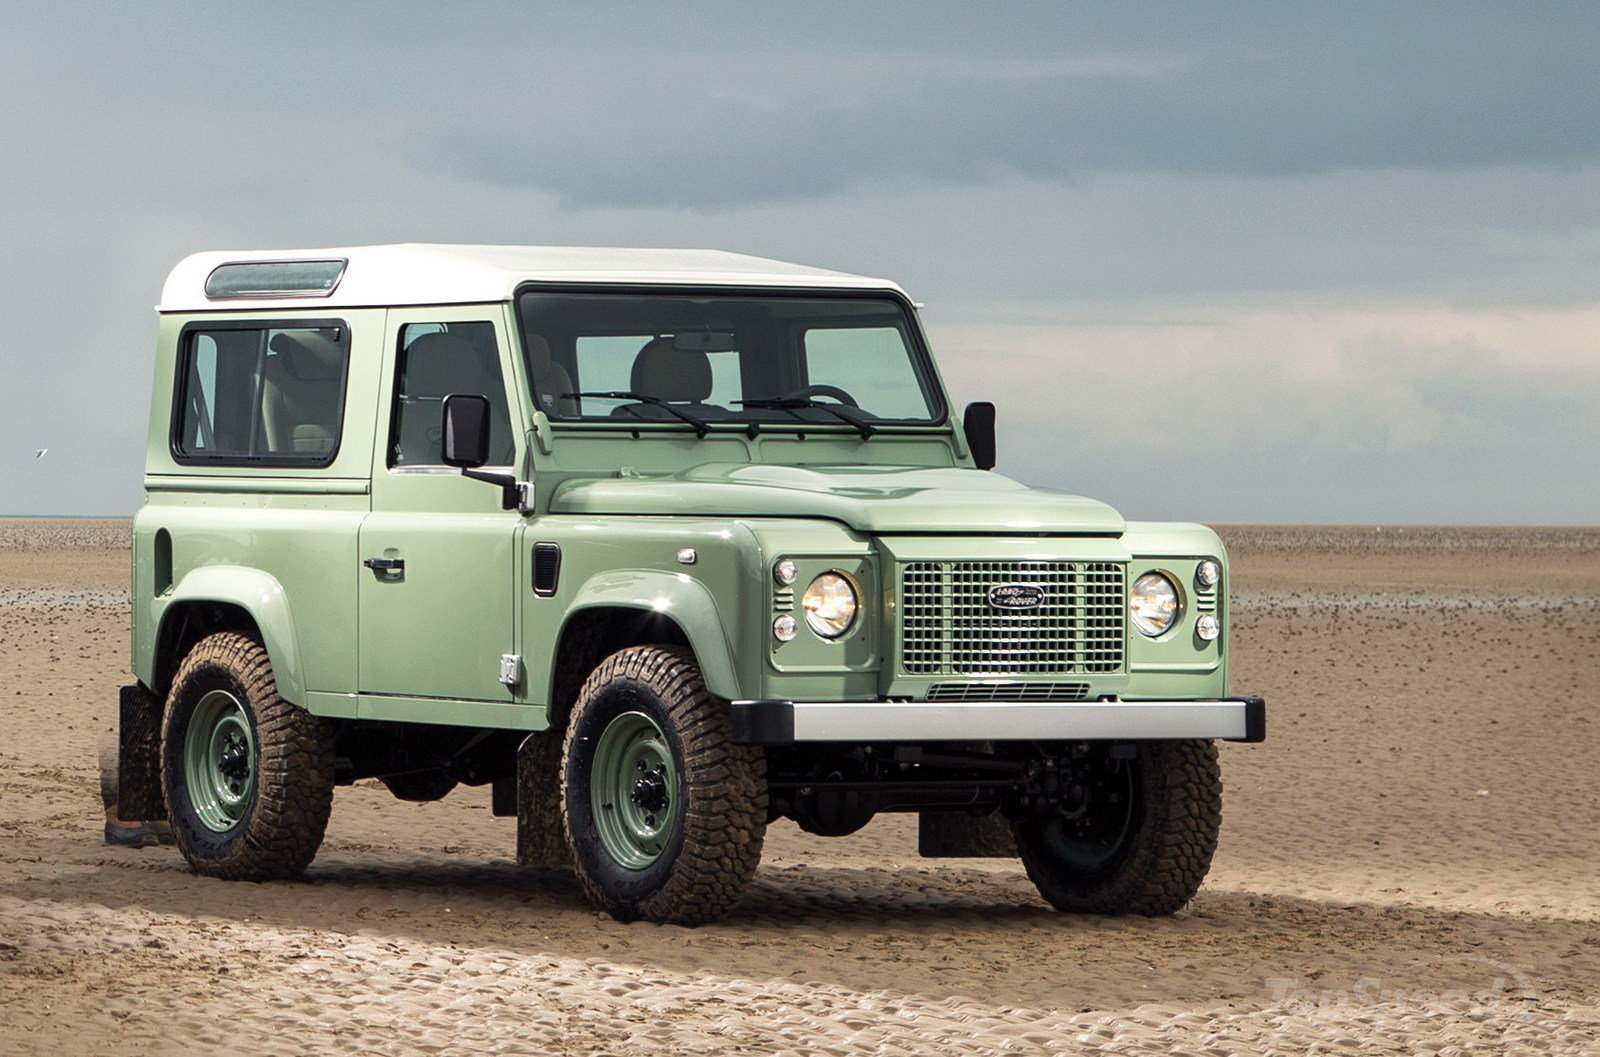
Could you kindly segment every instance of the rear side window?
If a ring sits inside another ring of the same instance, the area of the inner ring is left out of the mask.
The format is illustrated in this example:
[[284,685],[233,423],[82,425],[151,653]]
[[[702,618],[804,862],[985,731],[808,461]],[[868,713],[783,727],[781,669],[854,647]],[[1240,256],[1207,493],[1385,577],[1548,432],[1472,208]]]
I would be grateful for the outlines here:
[[340,323],[310,325],[201,325],[184,331],[172,450],[178,462],[327,466],[338,449],[348,357],[348,330]]

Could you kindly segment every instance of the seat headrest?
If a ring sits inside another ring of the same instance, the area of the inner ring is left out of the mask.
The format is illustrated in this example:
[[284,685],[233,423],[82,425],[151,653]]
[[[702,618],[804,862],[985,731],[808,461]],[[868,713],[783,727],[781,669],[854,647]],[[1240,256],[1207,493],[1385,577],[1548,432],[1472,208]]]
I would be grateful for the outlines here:
[[412,341],[405,351],[405,388],[407,396],[440,398],[453,393],[476,393],[493,397],[492,389],[497,389],[491,374],[487,372],[479,349],[469,341],[456,335],[435,332],[422,335]]
[[549,373],[552,363],[552,355],[548,341],[540,335],[526,332],[524,336],[530,373],[537,378]]
[[712,393],[713,381],[709,359],[704,352],[675,349],[672,336],[654,338],[640,349],[632,368],[631,387],[633,392],[675,402],[702,402]]
[[344,357],[342,347],[319,330],[281,331],[270,340],[269,347],[278,357],[291,376],[298,379],[323,381],[339,378],[342,369]]

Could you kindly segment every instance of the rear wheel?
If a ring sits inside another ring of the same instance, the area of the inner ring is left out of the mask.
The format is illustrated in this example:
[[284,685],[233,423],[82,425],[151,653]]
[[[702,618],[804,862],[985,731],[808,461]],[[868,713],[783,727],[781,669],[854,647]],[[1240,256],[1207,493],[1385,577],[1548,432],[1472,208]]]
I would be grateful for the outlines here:
[[269,658],[261,645],[239,633],[212,634],[195,645],[179,669],[170,692],[163,726],[162,777],[175,842],[191,867],[201,874],[237,880],[266,880],[298,876],[311,861],[320,845],[331,808],[334,774],[331,724],[283,700],[277,692]]
[[708,692],[692,657],[679,648],[651,646],[625,649],[604,660],[582,686],[568,727],[562,764],[565,825],[579,880],[588,898],[617,918],[696,926],[719,916],[734,904],[759,863],[766,813],[764,762],[759,749],[732,744],[728,705]]
[[1015,833],[1022,863],[1043,897],[1059,910],[1082,913],[1168,915],[1182,908],[1194,895],[1209,869],[1220,825],[1221,782],[1215,745],[1209,741],[1141,742],[1133,759],[1114,759],[1109,746],[1098,745],[1066,766],[1058,802],[1044,816],[1017,823]]

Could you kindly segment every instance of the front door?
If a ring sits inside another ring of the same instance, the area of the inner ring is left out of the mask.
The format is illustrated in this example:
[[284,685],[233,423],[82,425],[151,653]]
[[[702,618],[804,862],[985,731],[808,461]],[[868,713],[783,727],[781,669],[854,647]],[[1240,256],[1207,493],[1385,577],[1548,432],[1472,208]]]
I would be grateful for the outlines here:
[[378,426],[389,431],[373,467],[372,510],[359,531],[359,691],[364,695],[506,702],[512,695],[500,679],[502,654],[514,653],[514,544],[521,516],[501,508],[501,489],[466,477],[441,462],[442,397],[456,393],[485,395],[491,402],[491,467],[509,471],[520,464],[521,429],[514,417],[520,402],[508,399],[509,361],[501,306],[390,310],[385,359],[386,395]]

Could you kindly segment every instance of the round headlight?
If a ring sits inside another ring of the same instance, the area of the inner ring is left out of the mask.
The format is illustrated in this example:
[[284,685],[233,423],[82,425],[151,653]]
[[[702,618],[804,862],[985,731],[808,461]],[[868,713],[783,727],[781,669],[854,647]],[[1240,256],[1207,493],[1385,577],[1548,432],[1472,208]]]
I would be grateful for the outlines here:
[[1156,637],[1170,629],[1178,617],[1179,609],[1179,595],[1176,585],[1164,573],[1151,572],[1136,578],[1129,600],[1130,617],[1138,631],[1149,637]]
[[799,572],[794,562],[789,559],[781,559],[774,564],[773,571],[774,580],[780,585],[786,586],[794,584]]
[[1196,583],[1203,588],[1212,588],[1220,581],[1221,571],[1220,565],[1217,561],[1208,559],[1199,563],[1196,570]]
[[836,572],[827,572],[816,577],[807,588],[802,600],[806,621],[817,635],[830,639],[840,637],[853,625],[858,609],[858,601],[854,587],[848,578]]

